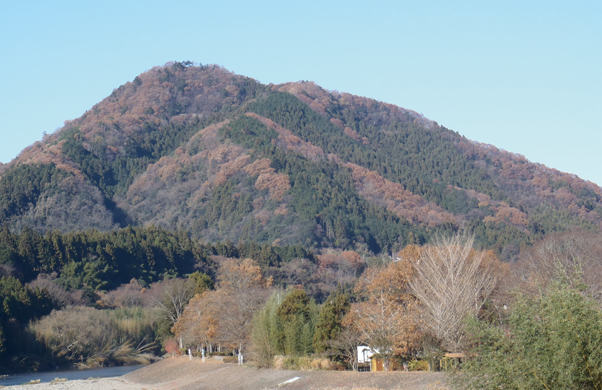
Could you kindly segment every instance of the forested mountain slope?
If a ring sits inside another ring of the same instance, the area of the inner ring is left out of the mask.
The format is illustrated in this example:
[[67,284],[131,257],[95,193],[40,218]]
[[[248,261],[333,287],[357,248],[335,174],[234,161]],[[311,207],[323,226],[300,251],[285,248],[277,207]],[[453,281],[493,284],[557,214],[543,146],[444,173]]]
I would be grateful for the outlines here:
[[173,63],[145,72],[119,88],[79,118],[66,123],[62,129],[25,149],[15,160],[0,167],[0,221],[16,233],[28,226],[43,233],[56,229],[66,232],[92,229],[106,231],[129,225],[140,226],[156,225],[171,230],[186,230],[195,238],[207,241],[266,242],[275,245],[351,248],[376,252],[396,250],[409,243],[426,242],[433,233],[467,227],[475,231],[479,244],[495,249],[506,261],[515,259],[521,246],[550,232],[567,230],[575,226],[597,230],[602,220],[602,190],[595,184],[526,160],[521,156],[469,140],[412,111],[362,97],[328,91],[310,82],[264,85],[216,66],[194,66],[189,63]]

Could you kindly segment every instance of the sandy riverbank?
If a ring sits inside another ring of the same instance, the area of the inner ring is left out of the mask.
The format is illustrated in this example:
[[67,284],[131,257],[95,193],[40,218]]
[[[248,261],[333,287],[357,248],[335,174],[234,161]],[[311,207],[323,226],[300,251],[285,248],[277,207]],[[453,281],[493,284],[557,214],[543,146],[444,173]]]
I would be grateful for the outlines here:
[[4,389],[35,390],[46,390],[50,389],[55,390],[131,390],[149,390],[147,387],[125,380],[120,377],[116,377],[114,378],[105,378],[81,380],[74,380],[57,383],[47,383],[23,385],[12,386],[4,387]]
[[[377,373],[338,372],[326,371],[301,371],[258,369],[253,367],[230,364],[202,362],[198,359],[189,360],[184,357],[163,360],[120,377],[69,381],[55,384],[49,383],[6,387],[23,390],[57,390],[61,389],[72,390],[152,390],[239,389],[252,390],[277,389],[298,390],[310,389],[347,390],[383,390],[398,389],[427,390],[446,389],[444,374],[440,373],[401,372]],[[284,384],[296,377],[294,381]]]

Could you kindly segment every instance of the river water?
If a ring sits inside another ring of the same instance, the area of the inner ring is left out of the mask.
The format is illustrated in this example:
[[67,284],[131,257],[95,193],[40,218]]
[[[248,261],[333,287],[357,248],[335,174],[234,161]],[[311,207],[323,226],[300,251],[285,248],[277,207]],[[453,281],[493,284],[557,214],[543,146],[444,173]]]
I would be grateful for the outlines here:
[[27,382],[40,379],[43,382],[49,382],[57,378],[65,378],[69,380],[85,379],[103,377],[112,377],[124,375],[144,366],[140,365],[137,365],[135,366],[127,366],[109,367],[81,370],[59,371],[52,371],[22,374],[10,375],[0,379],[0,386],[5,386],[20,385]]

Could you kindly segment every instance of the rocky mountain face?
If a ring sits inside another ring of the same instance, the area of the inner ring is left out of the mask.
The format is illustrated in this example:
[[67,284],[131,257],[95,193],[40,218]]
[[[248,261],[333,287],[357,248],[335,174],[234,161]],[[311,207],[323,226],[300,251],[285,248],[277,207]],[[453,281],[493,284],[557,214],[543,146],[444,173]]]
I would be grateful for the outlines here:
[[16,232],[28,226],[42,232],[96,229],[106,231],[129,225],[182,229],[203,241],[266,242],[277,246],[299,244],[309,247],[354,248],[376,252],[396,250],[409,243],[426,242],[432,234],[466,228],[474,231],[481,246],[494,249],[506,260],[515,260],[521,246],[533,242],[548,233],[578,228],[597,230],[602,220],[602,188],[575,176],[529,162],[522,156],[469,140],[412,111],[364,97],[328,91],[309,81],[266,86],[247,77],[236,75],[218,66],[193,66],[188,63],[171,63],[148,71],[122,86],[79,118],[66,123],[62,129],[25,149],[13,162],[0,166],[0,222]]

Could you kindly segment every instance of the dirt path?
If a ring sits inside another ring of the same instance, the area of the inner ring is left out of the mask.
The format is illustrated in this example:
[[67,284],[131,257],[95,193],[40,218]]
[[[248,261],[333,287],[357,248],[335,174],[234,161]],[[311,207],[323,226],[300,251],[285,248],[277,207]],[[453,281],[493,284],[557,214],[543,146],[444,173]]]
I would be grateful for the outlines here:
[[[179,389],[187,390],[200,389],[247,389],[251,390],[278,389],[302,390],[309,389],[348,390],[405,389],[419,390],[426,389],[431,390],[446,389],[444,374],[440,373],[401,372],[379,373],[368,373],[321,371],[299,371],[260,369],[248,366],[241,367],[234,364],[219,364],[203,363],[199,360],[188,361],[187,358],[176,358],[162,361],[125,375],[124,379],[147,386],[147,390],[154,389],[158,390]],[[298,378],[291,382],[284,383],[294,378]]]
[[13,387],[20,390],[57,390],[61,389],[86,390],[192,390],[239,390],[263,390],[270,389],[303,390],[315,389],[332,390],[387,390],[396,389],[419,390],[447,390],[444,374],[440,373],[402,372],[376,373],[361,373],[345,371],[299,371],[264,369],[259,369],[249,366],[240,366],[232,364],[202,362],[200,358],[189,361],[187,357],[182,357],[163,360],[120,377],[85,380],[77,380],[54,384],[48,383]]

